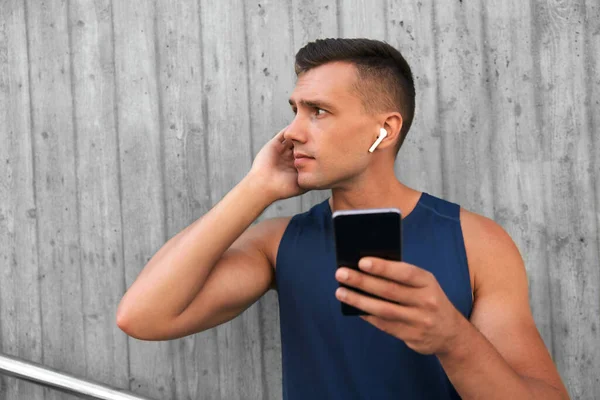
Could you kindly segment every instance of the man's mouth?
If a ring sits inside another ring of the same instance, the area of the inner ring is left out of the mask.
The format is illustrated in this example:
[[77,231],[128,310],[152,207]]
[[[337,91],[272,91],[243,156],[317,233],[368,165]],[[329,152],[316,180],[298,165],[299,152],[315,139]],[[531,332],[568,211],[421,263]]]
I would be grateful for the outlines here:
[[307,155],[308,154],[300,153],[295,153],[294,156],[294,165],[297,169],[298,168],[303,166],[309,162],[314,159],[314,158]]
[[295,159],[306,158],[313,158],[305,154],[301,153],[295,153],[294,156]]

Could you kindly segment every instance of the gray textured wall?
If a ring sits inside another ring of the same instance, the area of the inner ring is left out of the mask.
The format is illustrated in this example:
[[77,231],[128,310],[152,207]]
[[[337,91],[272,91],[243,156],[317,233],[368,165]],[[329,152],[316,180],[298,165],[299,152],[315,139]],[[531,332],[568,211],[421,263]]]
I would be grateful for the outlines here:
[[[319,37],[367,37],[383,39],[402,50],[414,69],[419,103],[416,122],[400,154],[396,172],[404,182],[494,219],[506,228],[523,252],[530,281],[530,300],[538,327],[574,399],[600,397],[600,236],[600,5],[598,0],[490,0],[486,1],[430,0],[297,1],[137,0],[0,0],[0,340],[1,351],[161,399],[280,399],[280,351],[276,294],[271,293],[237,319],[218,328],[177,341],[153,343],[127,338],[115,325],[115,312],[119,299],[147,261],[165,241],[205,212],[244,176],[261,146],[293,117],[286,100],[294,85],[293,55],[306,41]],[[9,378],[1,378],[0,399],[56,399],[69,397]],[[324,191],[277,203],[264,216],[289,215],[305,209],[328,194]]]

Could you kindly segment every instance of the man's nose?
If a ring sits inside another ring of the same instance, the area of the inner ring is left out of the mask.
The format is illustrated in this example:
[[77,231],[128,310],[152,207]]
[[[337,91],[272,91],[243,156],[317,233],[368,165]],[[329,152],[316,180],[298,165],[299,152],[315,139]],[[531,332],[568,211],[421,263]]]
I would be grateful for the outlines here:
[[297,115],[290,124],[284,133],[284,139],[294,142],[298,142],[302,143],[306,142],[306,128],[300,118]]

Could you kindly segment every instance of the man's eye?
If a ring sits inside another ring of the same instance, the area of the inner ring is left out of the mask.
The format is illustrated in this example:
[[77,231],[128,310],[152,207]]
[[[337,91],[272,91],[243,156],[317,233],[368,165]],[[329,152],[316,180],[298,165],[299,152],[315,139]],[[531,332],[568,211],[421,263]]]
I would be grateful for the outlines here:
[[327,112],[324,110],[319,108],[315,108],[315,111],[317,116],[319,115],[323,115]]

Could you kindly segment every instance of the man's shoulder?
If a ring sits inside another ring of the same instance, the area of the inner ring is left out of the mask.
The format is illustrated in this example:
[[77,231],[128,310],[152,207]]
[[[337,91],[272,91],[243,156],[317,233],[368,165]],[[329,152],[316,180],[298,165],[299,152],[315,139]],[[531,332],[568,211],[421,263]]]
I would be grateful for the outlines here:
[[256,223],[251,228],[256,236],[260,238],[261,241],[268,242],[279,242],[291,220],[294,216],[284,216],[278,217],[267,218]]
[[473,272],[474,293],[480,287],[496,280],[500,276],[505,276],[513,274],[522,274],[524,267],[521,255],[514,241],[501,225],[489,218],[461,208],[460,213],[460,220],[469,267]]
[[257,242],[260,247],[260,249],[265,255],[273,267],[275,263],[280,242],[293,216],[285,216],[283,217],[278,217],[268,218],[261,221],[252,226],[253,235],[257,238]]
[[476,244],[478,249],[484,249],[488,250],[498,248],[505,250],[505,246],[515,246],[509,234],[505,231],[503,227],[493,220],[484,216],[465,209],[460,207],[460,219],[461,225],[465,239]]

